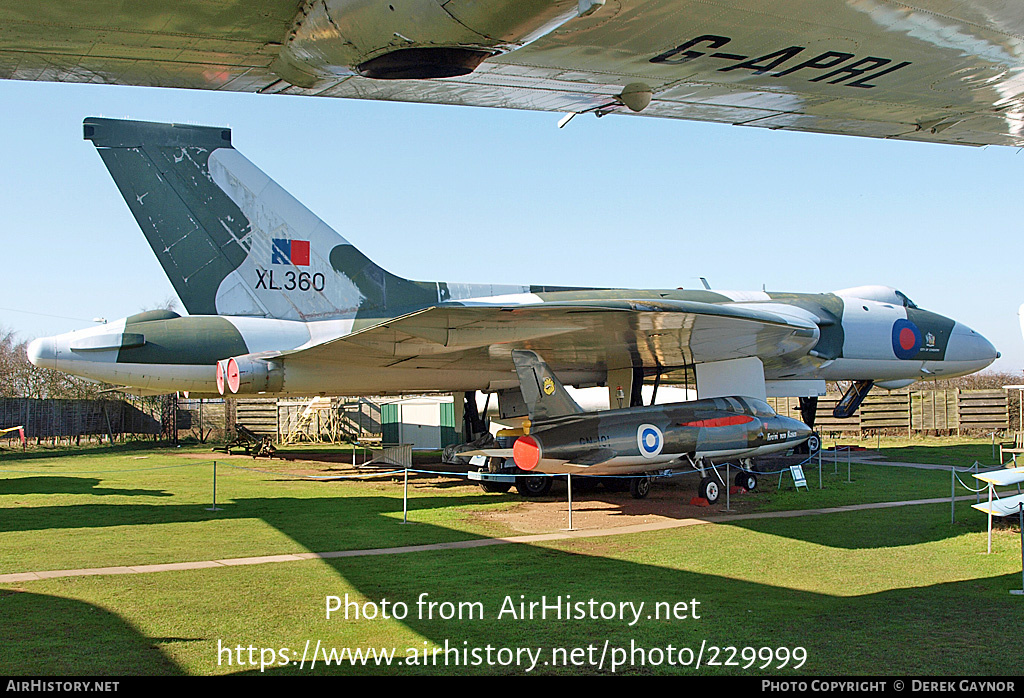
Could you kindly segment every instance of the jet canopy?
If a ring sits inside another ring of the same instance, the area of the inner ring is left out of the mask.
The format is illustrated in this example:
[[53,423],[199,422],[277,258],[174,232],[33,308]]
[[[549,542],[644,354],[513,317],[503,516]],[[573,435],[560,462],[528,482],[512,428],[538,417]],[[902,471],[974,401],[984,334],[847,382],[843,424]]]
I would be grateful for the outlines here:
[[716,409],[731,412],[738,414],[748,414],[752,413],[758,417],[773,417],[778,415],[766,401],[751,397],[736,396],[738,397],[730,397],[712,398]]
[[866,285],[835,291],[835,294],[841,297],[850,297],[886,303],[909,308],[917,308],[918,306],[902,292],[894,288],[881,285]]

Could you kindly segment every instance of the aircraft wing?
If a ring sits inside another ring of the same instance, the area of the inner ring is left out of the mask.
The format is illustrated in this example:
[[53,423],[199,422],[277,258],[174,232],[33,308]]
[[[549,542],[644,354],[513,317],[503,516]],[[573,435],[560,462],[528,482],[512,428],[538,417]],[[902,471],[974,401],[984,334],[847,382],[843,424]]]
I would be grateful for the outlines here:
[[[482,3],[465,0],[408,0],[400,5],[364,0],[217,0],[156,0],[140,3],[106,0],[16,2],[0,0],[0,78],[105,83],[482,106],[563,112],[628,113],[780,129],[976,145],[1024,145],[1024,4],[1002,0],[920,0],[911,6],[883,0],[781,0],[755,3],[744,0],[507,0]],[[422,79],[377,79],[375,68],[403,53],[412,73],[430,74],[435,58],[414,58],[445,53],[475,57],[464,76]]]
[[818,330],[814,323],[769,312],[709,303],[680,301],[612,300],[519,305],[446,303],[396,318],[312,347],[281,354],[286,363],[311,362],[329,369],[331,361],[368,369],[398,366],[405,368],[446,368],[461,371],[508,372],[510,382],[517,384],[510,353],[514,348],[538,351],[552,368],[561,372],[599,375],[602,381],[607,369],[638,365],[676,367],[697,363],[747,357],[766,359],[809,350],[818,341]]

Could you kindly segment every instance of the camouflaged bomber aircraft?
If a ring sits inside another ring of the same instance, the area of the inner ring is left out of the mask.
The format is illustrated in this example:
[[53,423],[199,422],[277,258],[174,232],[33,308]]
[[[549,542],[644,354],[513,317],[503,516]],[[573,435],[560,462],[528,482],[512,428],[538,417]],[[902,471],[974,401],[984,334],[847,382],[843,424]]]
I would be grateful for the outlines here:
[[154,310],[96,327],[32,341],[28,351],[32,363],[142,392],[189,391],[194,394],[357,395],[483,391],[498,392],[502,416],[526,416],[511,358],[512,349],[538,350],[565,384],[607,387],[622,407],[636,406],[644,377],[673,382],[673,369],[689,368],[700,397],[788,395],[812,400],[824,391],[824,380],[856,381],[848,406],[863,396],[873,383],[892,389],[926,377],[963,375],[987,367],[998,355],[988,340],[959,322],[922,309],[894,288],[870,286],[820,294],[671,290],[578,289],[538,286],[505,286],[410,281],[383,270],[235,150],[229,129],[91,118],[84,121],[84,137],[94,143],[189,315]]
[[[485,449],[476,453],[498,459],[511,458],[518,470],[533,473],[597,476],[638,474],[629,479],[631,495],[639,499],[648,496],[651,480],[648,473],[688,465],[699,470],[702,476],[697,494],[711,503],[718,501],[721,485],[727,485],[716,468],[704,462],[722,458],[748,459],[792,448],[810,438],[812,431],[804,422],[777,414],[765,401],[741,396],[708,398],[673,404],[641,406],[597,412],[586,412],[576,403],[543,360],[533,351],[513,350],[512,355],[529,418],[511,449]],[[533,495],[547,493],[552,479],[520,476],[514,479],[520,492]],[[508,479],[492,479],[482,473],[477,474],[485,491],[507,491],[511,484]],[[747,469],[738,471],[735,483],[750,491],[756,487],[756,475]]]

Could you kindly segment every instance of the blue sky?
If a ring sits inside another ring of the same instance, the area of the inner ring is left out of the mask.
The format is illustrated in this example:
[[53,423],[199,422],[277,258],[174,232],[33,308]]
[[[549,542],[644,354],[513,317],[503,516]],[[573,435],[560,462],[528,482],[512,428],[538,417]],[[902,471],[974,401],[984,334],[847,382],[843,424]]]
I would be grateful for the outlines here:
[[1020,372],[1024,367],[1024,346],[1016,314],[1024,296],[1020,281],[1024,154],[1009,148],[971,148],[796,133],[635,117],[578,117],[560,131],[557,114],[488,109],[122,87],[0,81],[0,119],[4,141],[0,170],[4,262],[0,293],[0,324],[29,338],[88,326],[92,317],[115,319],[158,304],[174,293],[91,143],[82,140],[81,122],[87,115],[231,126],[235,147],[374,260],[396,274],[422,280],[657,288],[698,287],[701,275],[720,289],[820,292],[873,283],[896,286],[922,307],[953,317],[984,333],[1004,355],[992,368]]

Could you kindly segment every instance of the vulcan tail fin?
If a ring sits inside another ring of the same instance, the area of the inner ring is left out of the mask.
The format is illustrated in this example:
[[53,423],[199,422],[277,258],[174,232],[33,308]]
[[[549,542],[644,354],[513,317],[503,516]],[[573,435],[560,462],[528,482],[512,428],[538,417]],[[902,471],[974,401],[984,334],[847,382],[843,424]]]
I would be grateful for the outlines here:
[[523,350],[512,350],[512,357],[519,379],[522,393],[531,420],[582,413],[584,410],[576,403],[540,356],[533,351]]
[[189,314],[247,315],[297,320],[393,316],[443,300],[439,284],[414,282],[395,276],[376,265],[233,148],[230,129],[92,118],[84,120],[84,137],[94,144]]

